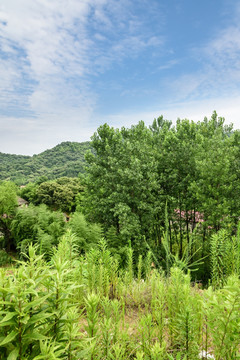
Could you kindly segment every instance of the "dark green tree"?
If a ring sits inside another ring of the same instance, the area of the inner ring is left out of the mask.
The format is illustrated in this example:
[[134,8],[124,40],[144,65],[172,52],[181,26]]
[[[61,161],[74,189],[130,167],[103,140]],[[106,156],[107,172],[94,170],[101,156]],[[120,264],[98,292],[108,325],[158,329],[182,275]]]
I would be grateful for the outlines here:
[[37,203],[42,203],[48,205],[52,209],[57,210],[61,210],[68,213],[74,210],[76,206],[76,202],[75,200],[78,194],[83,191],[83,187],[81,186],[79,178],[73,178],[63,177],[56,180],[52,180],[41,183],[37,188],[36,193]]

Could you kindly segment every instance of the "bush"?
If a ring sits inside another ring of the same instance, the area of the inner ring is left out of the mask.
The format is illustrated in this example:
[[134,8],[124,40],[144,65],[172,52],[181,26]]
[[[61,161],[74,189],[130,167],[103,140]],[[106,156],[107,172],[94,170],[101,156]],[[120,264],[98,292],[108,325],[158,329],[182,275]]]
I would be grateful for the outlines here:
[[4,250],[0,250],[0,266],[4,266],[5,265],[10,264],[12,263],[12,259],[10,255]]

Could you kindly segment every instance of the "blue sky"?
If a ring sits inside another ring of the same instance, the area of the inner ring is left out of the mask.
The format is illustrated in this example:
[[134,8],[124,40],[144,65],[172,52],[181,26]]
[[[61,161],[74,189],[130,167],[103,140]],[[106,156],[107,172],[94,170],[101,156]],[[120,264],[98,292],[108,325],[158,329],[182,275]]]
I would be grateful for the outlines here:
[[201,120],[206,116],[210,117],[214,109],[228,123],[233,121],[235,128],[240,128],[240,1],[222,0],[56,0],[1,0],[0,7],[0,152],[33,155],[64,141],[88,141],[98,126],[106,122],[115,127],[130,126],[142,119],[149,126],[155,117],[162,115],[167,119],[175,121],[178,117],[191,119],[195,121]]

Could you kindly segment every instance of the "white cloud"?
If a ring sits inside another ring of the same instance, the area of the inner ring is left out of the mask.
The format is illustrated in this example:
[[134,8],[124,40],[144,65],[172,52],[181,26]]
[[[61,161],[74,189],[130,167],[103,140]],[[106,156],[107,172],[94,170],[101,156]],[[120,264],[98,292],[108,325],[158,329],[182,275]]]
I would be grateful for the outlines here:
[[[24,120],[23,115],[34,119],[33,126],[37,130],[37,123],[52,122],[52,126],[60,128],[62,123],[76,124],[75,118],[84,127],[90,123],[97,97],[88,76],[95,75],[106,70],[113,63],[130,56],[134,56],[148,47],[158,46],[159,40],[150,33],[139,32],[141,23],[131,10],[133,4],[128,0],[62,0],[2,0],[0,7],[0,56],[2,57],[0,65],[0,105],[10,117],[16,115],[16,123],[8,122],[14,126]],[[7,117],[0,119],[1,124],[6,121]]]
[[[28,90],[29,79],[34,82],[31,92],[27,94],[28,105],[25,101],[26,110],[31,110],[37,115],[55,111],[60,108],[64,110],[65,116],[71,108],[70,94],[74,92],[74,99],[79,101],[79,111],[83,101],[89,108],[93,102],[87,100],[84,91],[87,86],[83,78],[80,86],[76,89],[67,79],[72,76],[81,77],[87,72],[88,59],[86,54],[91,44],[85,33],[86,16],[89,10],[89,2],[70,1],[70,5],[67,1],[38,1],[30,2],[26,0],[19,1],[3,0],[1,12],[1,17],[8,24],[1,27],[0,34],[2,41],[2,50],[6,59],[0,70],[0,77],[6,80],[2,84],[1,94],[16,91],[8,99],[8,105],[12,105],[13,96],[17,97]],[[63,88],[68,97],[64,108]],[[77,20],[77,27],[73,26]]]
[[158,70],[164,70],[169,69],[173,67],[180,62],[180,61],[176,59],[172,59],[174,60],[171,60],[164,64],[159,66],[157,69]]

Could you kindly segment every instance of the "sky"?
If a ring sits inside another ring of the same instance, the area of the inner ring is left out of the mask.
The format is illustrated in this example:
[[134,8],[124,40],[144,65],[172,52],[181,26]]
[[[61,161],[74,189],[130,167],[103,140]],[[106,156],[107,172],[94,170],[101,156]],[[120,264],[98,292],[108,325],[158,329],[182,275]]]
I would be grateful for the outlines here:
[[64,141],[88,141],[99,126],[105,123],[115,127],[131,127],[143,119],[147,126],[152,124],[153,119],[161,115],[174,122],[179,118],[197,121],[210,116],[214,110],[229,123],[233,122],[235,130],[240,128],[240,0],[33,0],[0,0],[0,152],[28,155],[37,154]]

